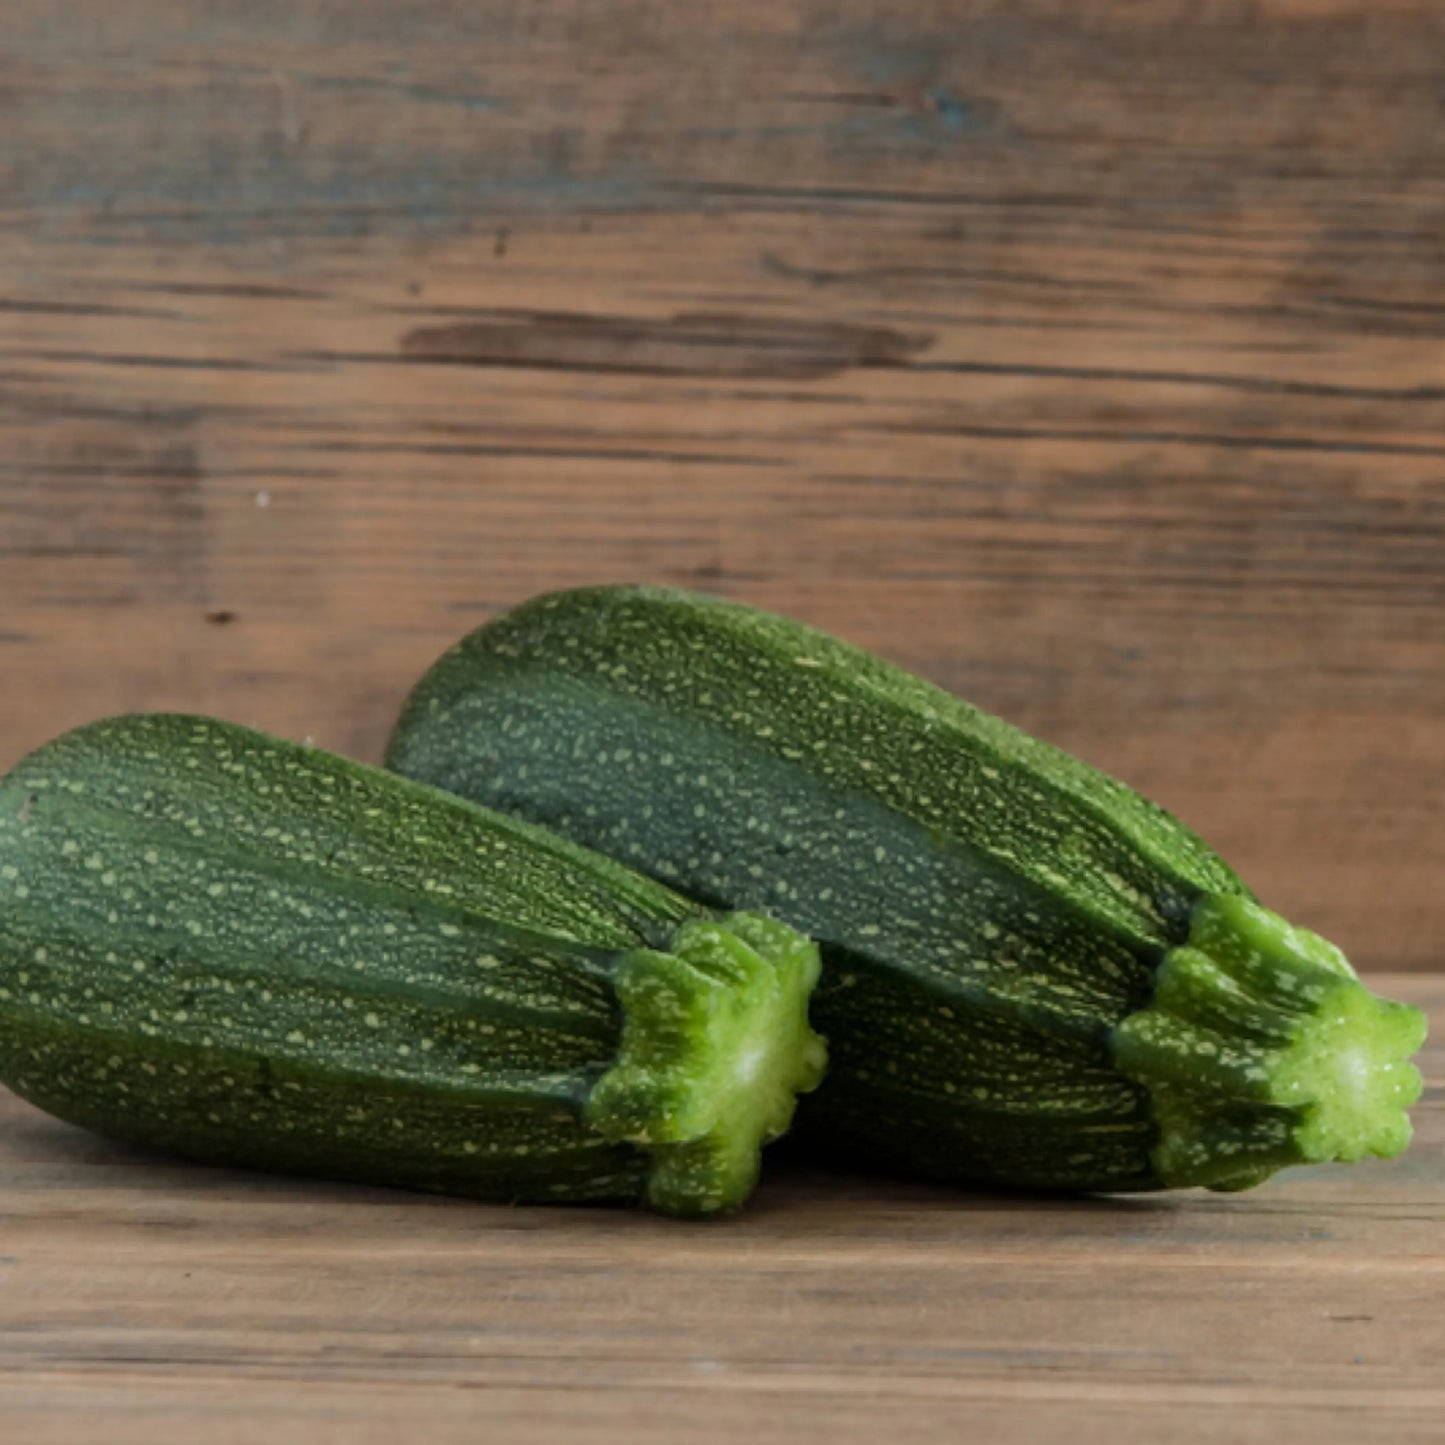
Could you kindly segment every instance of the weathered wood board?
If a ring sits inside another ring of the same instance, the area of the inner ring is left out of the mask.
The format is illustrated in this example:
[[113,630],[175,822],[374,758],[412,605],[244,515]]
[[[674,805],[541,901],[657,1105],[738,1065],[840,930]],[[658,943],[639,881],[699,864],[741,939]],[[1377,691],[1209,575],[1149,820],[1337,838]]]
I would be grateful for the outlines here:
[[695,585],[794,613],[882,651],[1121,775],[1188,818],[1281,910],[1335,938],[1365,967],[1438,967],[1445,919],[1445,357],[1445,10],[1435,3],[1263,0],[1259,4],[860,1],[352,4],[0,0],[0,767],[59,730],[109,710],[176,707],[214,712],[375,759],[406,685],[444,645],[494,611],[543,589],[610,578]]

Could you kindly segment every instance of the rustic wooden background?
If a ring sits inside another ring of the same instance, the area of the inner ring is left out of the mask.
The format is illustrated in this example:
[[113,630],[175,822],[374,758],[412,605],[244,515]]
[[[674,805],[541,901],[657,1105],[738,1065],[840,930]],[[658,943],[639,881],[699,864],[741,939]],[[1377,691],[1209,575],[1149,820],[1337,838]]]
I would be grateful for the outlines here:
[[0,1],[0,767],[55,732],[109,710],[208,710],[375,760],[406,686],[444,645],[492,613],[541,590],[607,578],[687,583],[793,613],[882,651],[1122,776],[1182,814],[1231,857],[1267,900],[1378,969],[1439,966],[1445,922],[1445,8],[1431,0],[1117,0],[743,0],[528,4],[518,0]]

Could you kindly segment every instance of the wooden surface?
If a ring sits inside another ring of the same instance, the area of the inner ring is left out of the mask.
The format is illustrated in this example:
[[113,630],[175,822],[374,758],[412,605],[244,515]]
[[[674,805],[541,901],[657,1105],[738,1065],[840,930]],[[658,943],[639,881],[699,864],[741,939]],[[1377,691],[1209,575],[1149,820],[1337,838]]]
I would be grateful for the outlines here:
[[7,1445],[149,1445],[162,1440],[310,1445],[314,1442],[701,1442],[1055,1441],[1438,1442],[1445,1396],[1445,980],[1417,975],[1376,979],[1377,986],[1428,1005],[1434,1024],[1414,1148],[1397,1161],[1283,1174],[1253,1193],[1076,1201],[1006,1198],[843,1176],[774,1161],[750,1211],[728,1222],[684,1225],[625,1211],[497,1207],[196,1168],[101,1141],[0,1096],[0,1430]]
[[878,649],[1122,776],[1188,818],[1283,912],[1334,937],[1366,968],[1438,967],[1445,920],[1445,226],[1445,9],[1433,0],[1257,0],[1253,3],[906,0],[615,0],[611,3],[131,0],[0,0],[0,767],[56,732],[107,711],[176,707],[213,712],[375,759],[407,684],[456,635],[536,591],[597,580],[648,579],[699,586],[790,612]]

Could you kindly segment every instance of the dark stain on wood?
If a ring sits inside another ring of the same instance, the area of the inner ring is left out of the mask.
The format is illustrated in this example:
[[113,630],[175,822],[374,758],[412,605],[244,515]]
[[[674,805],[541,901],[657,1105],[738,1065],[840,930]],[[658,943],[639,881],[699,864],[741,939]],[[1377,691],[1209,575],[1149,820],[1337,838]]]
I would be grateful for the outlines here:
[[0,314],[7,313],[20,315],[86,317],[112,317],[146,321],[175,321],[182,314],[172,310],[88,302],[10,298],[0,298]]
[[614,372],[644,375],[800,379],[820,379],[863,367],[896,367],[929,348],[932,337],[885,327],[717,313],[682,313],[663,320],[554,312],[498,312],[484,319],[412,329],[401,338],[400,353],[412,361],[458,365]]
[[730,451],[683,450],[672,446],[615,445],[602,438],[569,442],[567,429],[559,427],[545,433],[546,439],[533,439],[539,434],[532,432],[502,436],[492,442],[440,443],[408,439],[400,442],[362,441],[336,436],[321,441],[298,443],[299,448],[371,460],[385,458],[525,459],[587,463],[657,463],[669,466],[705,466],[713,468],[775,469],[784,463],[780,455]]
[[324,300],[327,293],[317,290],[287,285],[250,282],[205,281],[201,282],[172,280],[160,281],[133,280],[127,282],[127,290],[188,297],[280,301]]
[[273,360],[241,360],[222,358],[190,357],[160,354],[137,354],[96,350],[76,351],[60,351],[49,349],[34,349],[9,353],[33,361],[73,363],[87,366],[225,372],[257,372],[294,371],[299,369],[295,364]]

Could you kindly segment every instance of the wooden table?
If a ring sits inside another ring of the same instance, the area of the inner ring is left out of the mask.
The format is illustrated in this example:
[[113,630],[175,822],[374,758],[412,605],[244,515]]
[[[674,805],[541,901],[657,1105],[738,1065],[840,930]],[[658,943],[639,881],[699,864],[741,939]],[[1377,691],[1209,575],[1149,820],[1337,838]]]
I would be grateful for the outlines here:
[[1427,1004],[1435,1020],[1415,1146],[1396,1162],[1287,1173],[1252,1193],[1059,1201],[973,1194],[841,1175],[780,1161],[744,1216],[691,1226],[624,1211],[496,1207],[191,1167],[83,1135],[5,1096],[0,1101],[0,1426],[6,1445],[152,1445],[156,1440],[303,1444],[406,1441],[767,1442],[988,1441],[1439,1441],[1445,1407],[1445,979],[1380,977],[1377,987]]

